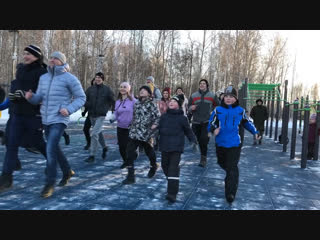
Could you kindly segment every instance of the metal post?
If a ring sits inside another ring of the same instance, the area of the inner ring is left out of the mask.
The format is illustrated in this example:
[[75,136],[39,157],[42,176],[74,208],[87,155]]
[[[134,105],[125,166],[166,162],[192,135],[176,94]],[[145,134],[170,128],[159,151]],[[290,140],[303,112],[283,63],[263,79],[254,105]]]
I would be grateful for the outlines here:
[[99,54],[97,58],[96,71],[97,72],[102,72],[103,70],[103,65],[104,55],[100,54]]
[[287,115],[289,111],[288,110],[289,108],[287,100],[287,90],[288,80],[285,80],[285,84],[284,99],[283,115],[282,126],[282,136],[283,152],[286,152],[287,150],[287,143],[288,123],[288,119]]
[[[269,99],[268,101],[267,99],[267,109],[268,113],[270,112],[270,91],[268,91],[267,94],[267,98],[268,100]],[[269,116],[266,121],[265,134],[266,137],[268,134],[268,130],[269,120]]]
[[[298,133],[301,134],[302,122],[302,117],[303,111],[300,111],[299,118],[299,129]],[[302,95],[301,100],[300,110],[301,109],[303,109],[304,103],[304,99]]]
[[280,86],[278,86],[278,90],[279,94],[277,97],[277,105],[276,109],[277,107],[276,114],[276,119],[275,132],[274,141],[277,141],[278,135],[278,125],[280,114],[280,103],[281,99],[280,92]]
[[316,106],[317,112],[317,116],[316,125],[317,123],[316,132],[316,136],[314,150],[314,160],[318,160],[319,148],[319,136],[318,134],[320,126],[320,101],[317,102],[317,108]]
[[270,129],[269,133],[270,131],[269,137],[272,138],[273,123],[274,113],[274,102],[275,96],[275,92],[273,89],[271,96],[271,100],[272,98],[271,103],[271,113],[270,118],[271,116],[270,123]]
[[295,157],[296,139],[297,128],[298,112],[299,104],[299,100],[295,100],[293,104],[294,104],[293,115],[293,122],[291,138],[291,146],[290,159],[294,159]]
[[310,111],[310,107],[309,105],[305,105],[304,112],[304,122],[303,131],[302,144],[301,161],[301,168],[306,168],[307,160],[308,141],[309,121]]

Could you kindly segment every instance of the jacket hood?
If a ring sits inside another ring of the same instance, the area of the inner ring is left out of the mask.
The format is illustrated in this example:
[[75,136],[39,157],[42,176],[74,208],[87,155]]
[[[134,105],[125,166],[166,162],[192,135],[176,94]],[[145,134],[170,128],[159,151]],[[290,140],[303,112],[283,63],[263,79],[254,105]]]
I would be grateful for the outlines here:
[[52,75],[59,75],[69,71],[70,69],[69,65],[68,64],[67,62],[66,64],[59,66],[50,67],[50,66],[47,67],[48,73],[50,73]]

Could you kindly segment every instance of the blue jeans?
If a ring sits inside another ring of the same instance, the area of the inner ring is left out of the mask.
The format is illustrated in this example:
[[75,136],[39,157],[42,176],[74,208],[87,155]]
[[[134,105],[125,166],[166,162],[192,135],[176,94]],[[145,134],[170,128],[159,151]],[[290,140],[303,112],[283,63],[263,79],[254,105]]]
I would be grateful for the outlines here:
[[49,125],[44,125],[45,134],[47,141],[46,151],[47,153],[47,167],[46,184],[54,185],[56,181],[57,169],[57,162],[58,162],[63,173],[63,175],[68,175],[69,172],[71,168],[59,145],[60,140],[66,127],[66,125],[62,123],[57,123]]

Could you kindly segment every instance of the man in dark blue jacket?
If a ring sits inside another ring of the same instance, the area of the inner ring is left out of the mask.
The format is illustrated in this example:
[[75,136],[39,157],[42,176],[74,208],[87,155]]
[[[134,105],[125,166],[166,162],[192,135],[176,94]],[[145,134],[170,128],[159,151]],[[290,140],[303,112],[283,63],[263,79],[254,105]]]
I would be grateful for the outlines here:
[[237,191],[239,178],[238,162],[239,162],[241,150],[241,139],[239,133],[240,123],[258,139],[259,139],[258,132],[251,121],[247,117],[243,108],[239,106],[236,90],[232,86],[226,87],[225,94],[220,106],[215,109],[209,119],[208,128],[209,136],[215,133],[216,153],[220,167],[226,171],[225,186],[225,194],[226,198],[229,203],[233,202]]
[[30,136],[30,142],[34,143],[36,148],[46,157],[46,144],[43,138],[40,110],[40,105],[31,105],[24,97],[24,93],[31,89],[34,93],[37,89],[40,76],[47,72],[46,66],[43,62],[43,56],[40,48],[34,45],[29,45],[24,50],[23,57],[24,63],[18,64],[16,75],[16,82],[14,87],[11,87],[11,91],[8,95],[10,102],[10,124],[8,129],[10,133],[7,141],[7,150],[4,159],[2,171],[2,175],[0,177],[0,192],[5,190],[11,187],[13,182],[13,178],[12,174],[17,163],[18,155],[18,149],[25,134]]

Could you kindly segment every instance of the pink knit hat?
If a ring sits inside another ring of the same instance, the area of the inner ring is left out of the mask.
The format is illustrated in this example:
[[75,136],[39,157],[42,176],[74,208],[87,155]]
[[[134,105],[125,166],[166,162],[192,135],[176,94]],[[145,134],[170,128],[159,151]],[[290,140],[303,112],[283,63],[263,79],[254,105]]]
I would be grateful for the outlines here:
[[127,87],[128,91],[129,93],[131,89],[131,85],[127,82],[123,82],[119,85],[123,85]]

